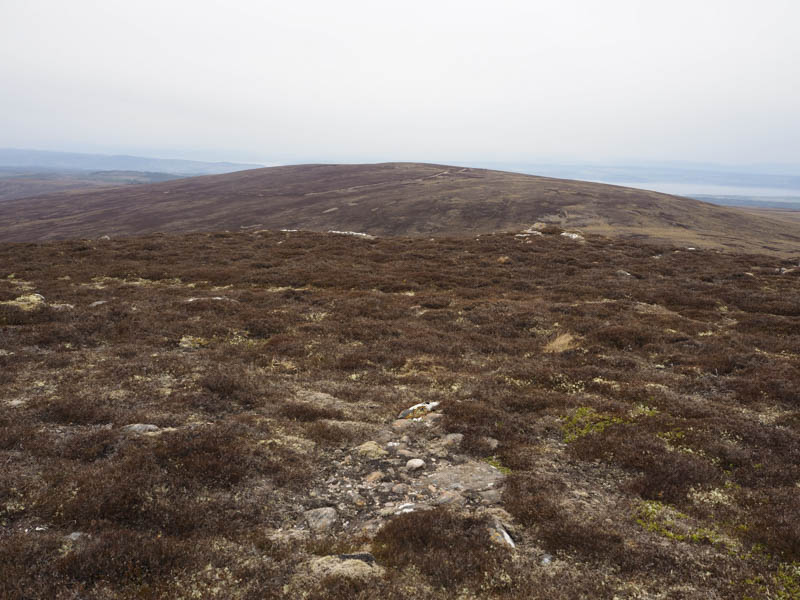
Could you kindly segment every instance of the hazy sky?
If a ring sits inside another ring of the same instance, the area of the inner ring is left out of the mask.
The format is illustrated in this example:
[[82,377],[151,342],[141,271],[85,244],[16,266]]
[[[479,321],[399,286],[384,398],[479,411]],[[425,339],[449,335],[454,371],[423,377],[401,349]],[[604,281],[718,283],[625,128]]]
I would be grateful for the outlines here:
[[481,161],[665,159],[742,163],[769,162],[800,163],[800,0],[530,0],[458,1],[306,0],[0,0],[0,146],[76,151],[122,152],[193,158],[290,162],[295,160],[370,161],[384,160]]

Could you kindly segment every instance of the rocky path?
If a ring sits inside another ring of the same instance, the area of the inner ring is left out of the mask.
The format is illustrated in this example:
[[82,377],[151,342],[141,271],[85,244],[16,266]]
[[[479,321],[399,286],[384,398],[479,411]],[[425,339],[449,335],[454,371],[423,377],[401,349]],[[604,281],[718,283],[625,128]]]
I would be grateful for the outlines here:
[[[375,424],[373,411],[379,407],[346,403],[328,394],[301,389],[295,396],[295,402],[320,408],[346,410],[349,421],[337,421],[340,425],[346,423],[372,439],[357,445],[332,450],[325,472],[320,474],[305,495],[295,499],[294,518],[267,535],[278,543],[317,548],[298,563],[285,590],[288,598],[303,597],[303,592],[328,577],[342,577],[353,580],[364,580],[383,577],[386,572],[372,554],[371,541],[384,524],[402,514],[445,506],[462,515],[485,517],[492,543],[515,550],[513,518],[500,506],[506,475],[487,461],[476,460],[461,453],[462,433],[445,433],[441,423],[442,415],[436,402],[417,404],[401,412],[392,423]],[[158,435],[167,430],[148,424],[132,424],[124,428],[132,435]],[[283,436],[281,441],[300,451],[313,451],[313,442],[294,436]],[[497,440],[487,439],[489,446],[497,445]],[[318,548],[330,548],[329,553]]]
[[378,574],[382,571],[369,553],[369,541],[386,522],[399,515],[445,505],[461,513],[489,517],[491,539],[498,544],[514,548],[512,517],[500,506],[505,477],[502,471],[489,463],[464,456],[459,450],[462,434],[444,432],[440,424],[441,414],[436,403],[416,405],[402,412],[391,425],[378,428],[370,440],[341,453],[338,463],[310,489],[303,503],[305,509],[294,527],[275,532],[276,537],[286,539],[343,538],[366,540],[357,555],[336,555],[313,559],[298,570],[298,575],[357,570],[362,575],[369,573]]
[[472,511],[483,510],[498,505],[501,499],[504,476],[499,469],[487,463],[468,458],[458,452],[462,434],[444,434],[438,424],[441,415],[433,405],[418,405],[414,410],[397,419],[389,428],[381,429],[374,439],[357,446],[344,456],[334,475],[328,477],[309,493],[312,502],[321,506],[305,512],[305,524],[313,533],[338,529],[354,533],[373,534],[384,521],[394,515],[441,505],[450,505]]

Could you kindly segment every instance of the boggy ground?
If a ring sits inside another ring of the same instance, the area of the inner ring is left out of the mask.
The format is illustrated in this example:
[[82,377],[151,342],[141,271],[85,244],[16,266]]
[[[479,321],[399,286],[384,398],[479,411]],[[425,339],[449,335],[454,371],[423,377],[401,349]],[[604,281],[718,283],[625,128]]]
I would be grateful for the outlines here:
[[[600,238],[570,238],[549,227],[545,232],[431,240],[285,232],[159,235],[136,239],[0,245],[0,598],[798,598],[800,589],[800,270],[793,260],[649,246]],[[400,420],[405,408],[430,402]]]

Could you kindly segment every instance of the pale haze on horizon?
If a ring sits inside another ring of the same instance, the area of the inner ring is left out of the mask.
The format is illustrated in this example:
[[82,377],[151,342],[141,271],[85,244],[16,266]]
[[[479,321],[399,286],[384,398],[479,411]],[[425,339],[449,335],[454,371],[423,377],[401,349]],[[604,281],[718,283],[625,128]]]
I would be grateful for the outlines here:
[[0,146],[83,152],[126,153],[259,162],[416,160],[441,162],[553,160],[676,160],[739,164],[770,163],[800,164],[800,35],[800,3],[795,0],[718,0],[661,2],[626,0],[495,1],[320,2],[237,1],[1,0],[0,7]]

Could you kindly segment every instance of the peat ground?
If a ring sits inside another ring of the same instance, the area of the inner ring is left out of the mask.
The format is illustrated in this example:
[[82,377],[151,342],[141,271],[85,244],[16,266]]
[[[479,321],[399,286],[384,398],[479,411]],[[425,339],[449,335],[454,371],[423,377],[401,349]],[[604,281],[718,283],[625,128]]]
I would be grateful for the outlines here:
[[[206,233],[0,246],[0,598],[798,598],[800,583],[800,260],[661,247],[591,236],[573,239],[550,227],[546,232],[438,239],[384,238],[300,232]],[[397,419],[410,405],[438,402],[409,416]],[[406,466],[416,456],[424,466]]]

